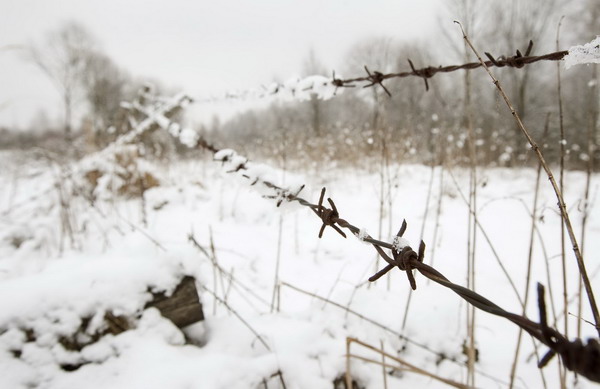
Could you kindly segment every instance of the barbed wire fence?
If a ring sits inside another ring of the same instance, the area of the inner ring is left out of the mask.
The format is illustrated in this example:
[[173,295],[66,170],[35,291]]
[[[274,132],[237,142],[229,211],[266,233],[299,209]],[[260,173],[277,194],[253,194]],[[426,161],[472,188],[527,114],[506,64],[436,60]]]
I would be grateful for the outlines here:
[[[213,160],[222,163],[229,173],[237,174],[249,181],[251,185],[270,191],[265,197],[275,200],[278,207],[285,202],[296,203],[311,210],[323,222],[317,235],[320,239],[328,227],[345,239],[348,231],[358,239],[371,245],[376,252],[387,264],[368,279],[373,283],[395,268],[405,273],[412,289],[416,290],[417,286],[413,273],[417,271],[430,280],[452,291],[468,303],[479,309],[512,322],[550,349],[537,365],[542,368],[557,354],[566,368],[595,382],[600,382],[600,344],[598,339],[590,338],[585,342],[581,339],[570,340],[558,331],[548,325],[545,301],[545,287],[537,284],[539,320],[533,321],[525,316],[509,312],[483,296],[469,289],[454,283],[433,267],[424,263],[425,244],[422,240],[416,252],[403,236],[407,228],[405,220],[391,243],[373,238],[362,229],[342,218],[333,200],[325,197],[326,189],[322,188],[317,204],[299,196],[305,186],[293,188],[280,186],[267,178],[263,167],[259,168],[246,158],[229,149],[218,148],[194,131],[170,122],[169,117],[193,99],[180,94],[171,102],[166,102],[158,109],[149,113],[147,118],[132,133],[119,138],[117,144],[132,143],[144,133],[162,128],[178,139],[185,145],[193,149],[205,150],[213,154]],[[570,51],[560,51],[538,56],[530,56],[533,45],[531,40],[524,55],[518,50],[514,56],[496,58],[489,53],[484,53],[489,60],[449,66],[415,68],[412,61],[408,60],[411,71],[385,74],[371,70],[365,65],[366,76],[345,79],[337,78],[334,72],[331,78],[315,76],[290,84],[275,84],[253,96],[262,97],[286,93],[294,97],[304,98],[304,93],[313,93],[322,98],[330,98],[337,95],[340,88],[367,87],[380,87],[390,96],[392,95],[382,82],[393,78],[418,77],[424,79],[425,89],[429,89],[428,80],[437,74],[465,70],[494,67],[509,67],[518,69],[540,61],[558,61],[568,55]],[[242,93],[237,95],[230,95],[225,98],[240,98],[249,93]],[[561,212],[567,212],[563,201],[559,201]],[[531,146],[537,152],[541,152],[538,148]]]

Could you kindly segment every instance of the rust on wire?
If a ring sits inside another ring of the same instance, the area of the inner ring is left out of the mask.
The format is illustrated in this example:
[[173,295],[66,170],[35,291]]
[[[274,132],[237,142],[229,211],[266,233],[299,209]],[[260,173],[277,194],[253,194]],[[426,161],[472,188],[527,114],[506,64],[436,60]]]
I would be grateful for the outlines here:
[[346,83],[342,79],[336,78],[335,70],[333,70],[332,73],[332,78],[331,82],[335,87],[335,89],[333,95],[336,96],[339,88],[351,88],[356,86],[354,84]]
[[413,62],[409,59],[408,58],[409,65],[412,71],[413,75],[423,78],[425,85],[426,91],[430,91],[429,90],[428,78],[432,78],[435,73],[435,68],[431,67],[424,68],[420,69],[417,70],[414,66]]
[[339,219],[339,213],[332,199],[330,198],[327,199],[332,209],[327,208],[322,205],[326,189],[322,188],[319,201],[317,208],[317,214],[321,219],[323,223],[319,232],[318,238],[322,238],[325,227],[329,226],[339,233],[342,237],[346,238],[345,233],[337,226],[335,224]]
[[488,51],[484,53],[488,58],[491,62],[493,66],[500,67],[508,66],[516,68],[522,68],[526,64],[523,59],[529,56],[532,50],[533,46],[533,42],[534,41],[530,40],[524,56],[521,54],[520,50],[516,49],[516,55],[512,57],[504,58],[500,61],[496,60]]
[[[460,70],[471,70],[479,68],[483,66],[480,62],[473,62],[460,65],[455,65],[434,67],[430,66],[416,70],[413,63],[409,60],[411,71],[385,74],[378,72],[371,73],[365,65],[365,70],[367,70],[367,76],[342,80],[338,80],[338,84],[343,84],[343,85],[360,82],[370,82],[369,86],[376,84],[383,86],[382,81],[393,78],[401,78],[413,76],[422,78],[426,81],[439,73],[448,73]],[[489,67],[504,67],[521,68],[527,65],[542,61],[558,61],[563,59],[568,53],[568,51],[558,51],[538,56],[531,56],[531,52],[533,47],[533,41],[530,40],[524,56],[518,49],[516,56],[495,58],[489,55],[485,65]],[[429,84],[426,84],[427,89]]]

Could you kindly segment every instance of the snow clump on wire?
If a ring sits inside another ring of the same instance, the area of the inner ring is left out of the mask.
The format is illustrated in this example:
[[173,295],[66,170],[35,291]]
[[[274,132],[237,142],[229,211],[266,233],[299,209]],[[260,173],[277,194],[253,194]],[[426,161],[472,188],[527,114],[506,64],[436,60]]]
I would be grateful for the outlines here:
[[395,236],[393,240],[392,246],[397,253],[400,253],[404,247],[410,246],[410,242],[406,239],[402,237],[399,236]]
[[600,36],[598,36],[590,42],[583,45],[573,46],[568,51],[568,55],[564,56],[565,66],[568,70],[572,66],[580,64],[600,63]]
[[369,236],[369,235],[366,229],[365,228],[361,228],[358,233],[353,234],[360,240],[366,243],[369,243],[364,240]]

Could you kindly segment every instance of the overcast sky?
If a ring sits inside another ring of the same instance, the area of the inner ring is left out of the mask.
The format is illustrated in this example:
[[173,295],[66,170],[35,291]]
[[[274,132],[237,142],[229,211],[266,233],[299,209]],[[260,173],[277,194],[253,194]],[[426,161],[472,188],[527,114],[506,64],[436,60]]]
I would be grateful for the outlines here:
[[[208,96],[228,90],[254,88],[277,79],[286,79],[299,73],[310,49],[314,49],[319,59],[329,68],[339,67],[342,59],[352,44],[366,37],[383,36],[409,40],[439,32],[437,12],[440,0],[245,0],[162,0],[0,0],[0,126],[28,127],[35,113],[42,109],[59,120],[61,110],[59,95],[50,82],[35,66],[24,60],[22,48],[35,41],[41,42],[48,31],[56,30],[66,21],[73,20],[84,24],[98,40],[106,53],[120,66],[137,76],[146,76],[163,81],[165,85],[178,87],[196,96]],[[208,117],[223,107],[208,105],[194,109]]]

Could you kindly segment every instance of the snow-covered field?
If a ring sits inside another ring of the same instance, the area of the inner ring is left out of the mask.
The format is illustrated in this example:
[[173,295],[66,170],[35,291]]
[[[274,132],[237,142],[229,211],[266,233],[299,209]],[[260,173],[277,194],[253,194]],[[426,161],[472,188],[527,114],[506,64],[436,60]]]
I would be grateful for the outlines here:
[[[346,369],[346,337],[357,338],[438,376],[465,383],[466,305],[456,294],[419,276],[404,328],[402,323],[410,288],[405,274],[395,271],[370,286],[365,280],[375,272],[374,248],[349,235],[345,240],[329,227],[319,240],[320,220],[309,210],[290,203],[277,208],[274,200],[265,199],[241,177],[225,173],[217,163],[200,160],[168,163],[160,167],[161,186],[147,190],[144,201],[107,196],[95,200],[94,205],[73,194],[69,184],[53,185],[60,173],[54,164],[12,152],[0,154],[0,284],[0,388],[281,388],[331,388]],[[468,209],[459,192],[467,193],[469,172],[458,168],[444,172],[443,188],[440,192],[440,168],[436,168],[425,220],[431,169],[425,166],[393,166],[393,212],[385,211],[380,238],[389,242],[405,218],[409,224],[406,236],[416,250],[422,227],[427,248],[425,260],[454,282],[466,286]],[[535,173],[532,169],[481,169],[478,186],[478,218],[522,296],[525,283]],[[280,180],[306,182],[302,196],[316,203],[323,185],[336,203],[342,217],[378,238],[379,220],[379,174],[362,170],[326,169],[317,173],[289,172]],[[475,317],[478,355],[476,385],[483,388],[507,387],[519,328],[505,320],[479,311]],[[537,321],[535,281],[548,285],[546,262],[548,258],[557,314],[561,315],[560,229],[555,196],[543,177],[528,316]],[[172,291],[182,274],[195,276],[206,319],[181,331],[152,308],[143,310],[152,289]],[[508,310],[519,314],[522,308],[481,232],[476,239],[476,291]],[[135,328],[117,335],[108,335],[78,351],[66,350],[61,339],[78,331],[84,318],[90,318],[89,331],[99,328],[106,311],[140,317]],[[592,205],[585,243],[586,263],[594,288],[599,289],[600,215],[596,202],[600,176],[592,177]],[[516,388],[537,388],[543,386],[530,337],[524,337],[518,365]],[[585,174],[570,171],[566,178],[566,198],[579,237]],[[384,388],[383,373],[379,365],[351,359],[351,373],[363,388]],[[387,387],[447,387],[442,383],[412,372],[387,369]],[[348,307],[351,312],[285,285],[280,287],[278,304],[272,305],[278,256],[280,281]],[[189,241],[190,233],[208,253],[213,240],[217,263],[231,275],[216,276],[212,261]],[[578,274],[573,254],[567,256],[570,297],[576,295]],[[559,387],[556,358],[543,371],[548,387]],[[380,361],[381,355],[353,343],[351,353]],[[442,197],[437,240],[433,242],[439,193]],[[578,319],[569,315],[569,335],[573,338]],[[582,323],[584,337],[595,335],[593,327]],[[74,371],[62,370],[61,365],[83,365]],[[594,387],[586,379],[579,379],[579,387]],[[577,313],[577,302],[574,298],[568,312]],[[586,301],[582,318],[591,319]],[[214,291],[227,305],[215,301]]]

